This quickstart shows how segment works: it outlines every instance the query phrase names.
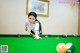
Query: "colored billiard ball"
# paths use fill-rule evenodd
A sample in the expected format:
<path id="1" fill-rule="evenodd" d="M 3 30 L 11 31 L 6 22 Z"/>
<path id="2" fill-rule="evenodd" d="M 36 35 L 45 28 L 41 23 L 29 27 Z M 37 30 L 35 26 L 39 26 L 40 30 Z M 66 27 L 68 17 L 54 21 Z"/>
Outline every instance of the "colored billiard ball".
<path id="1" fill-rule="evenodd" d="M 68 36 L 66 33 L 66 38 Z"/>
<path id="2" fill-rule="evenodd" d="M 64 34 L 61 36 L 64 38 L 67 36 Z"/>
<path id="3" fill-rule="evenodd" d="M 20 37 L 20 34 L 17 34 L 17 37 Z"/>
<path id="4" fill-rule="evenodd" d="M 72 43 L 68 43 L 66 44 L 67 52 L 68 53 L 73 53 L 75 49 L 75 47 Z"/>
<path id="5" fill-rule="evenodd" d="M 66 53 L 67 50 L 65 44 L 63 43 L 59 43 L 56 47 L 56 49 L 58 53 Z"/>
<path id="6" fill-rule="evenodd" d="M 74 37 L 77 37 L 76 33 L 75 35 L 74 33 Z"/>

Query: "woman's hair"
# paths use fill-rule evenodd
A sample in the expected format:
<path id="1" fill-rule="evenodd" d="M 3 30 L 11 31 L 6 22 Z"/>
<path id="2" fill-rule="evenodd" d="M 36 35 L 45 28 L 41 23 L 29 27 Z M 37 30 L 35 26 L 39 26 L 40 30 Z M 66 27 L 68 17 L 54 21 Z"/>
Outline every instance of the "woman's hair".
<path id="1" fill-rule="evenodd" d="M 37 18 L 37 14 L 35 12 L 31 12 L 28 14 L 28 18 L 30 16 L 35 16 L 33 17 Z"/>
<path id="2" fill-rule="evenodd" d="M 31 12 L 28 14 L 28 18 L 30 16 L 34 16 L 36 20 L 34 21 L 38 21 L 39 25 L 39 31 L 41 35 L 42 33 L 42 29 L 41 24 L 37 19 L 37 14 L 35 12 Z M 33 31 L 32 33 L 34 34 Z"/>

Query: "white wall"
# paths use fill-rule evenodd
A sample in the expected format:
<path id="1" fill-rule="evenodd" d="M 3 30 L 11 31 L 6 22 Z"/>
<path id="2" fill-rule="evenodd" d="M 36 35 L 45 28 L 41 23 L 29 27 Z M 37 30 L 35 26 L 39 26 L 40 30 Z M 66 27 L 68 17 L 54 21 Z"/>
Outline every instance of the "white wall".
<path id="1" fill-rule="evenodd" d="M 79 5 L 79 12 L 78 16 L 79 14 L 78 23 L 78 34 L 80 34 L 80 3 Z"/>
<path id="2" fill-rule="evenodd" d="M 38 16 L 38 18 L 42 24 L 43 32 L 43 33 L 54 34 L 77 34 L 78 32 L 78 5 L 74 5 L 76 6 L 73 8 L 71 8 L 69 4 L 62 4 L 57 2 L 60 0 L 50 0 L 49 11 L 49 17 L 45 18 L 47 17 L 42 17 Z M 27 33 L 25 30 L 25 26 L 24 26 L 27 19 L 26 10 L 26 0 L 0 0 L 0 34 L 14 34 L 18 33 L 23 34 Z"/>

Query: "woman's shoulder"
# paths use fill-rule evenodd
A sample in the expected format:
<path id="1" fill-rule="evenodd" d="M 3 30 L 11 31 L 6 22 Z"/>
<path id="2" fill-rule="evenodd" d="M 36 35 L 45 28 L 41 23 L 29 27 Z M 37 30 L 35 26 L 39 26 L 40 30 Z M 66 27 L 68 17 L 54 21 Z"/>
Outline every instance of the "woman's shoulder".
<path id="1" fill-rule="evenodd" d="M 39 26 L 39 21 L 36 21 L 35 24 L 37 26 Z"/>

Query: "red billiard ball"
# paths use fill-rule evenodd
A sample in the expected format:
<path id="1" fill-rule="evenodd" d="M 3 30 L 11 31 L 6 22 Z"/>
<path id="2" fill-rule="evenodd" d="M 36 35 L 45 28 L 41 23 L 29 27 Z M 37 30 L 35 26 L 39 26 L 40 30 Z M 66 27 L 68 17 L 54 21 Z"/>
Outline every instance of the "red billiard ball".
<path id="1" fill-rule="evenodd" d="M 17 37 L 20 37 L 20 34 L 17 34 Z"/>

